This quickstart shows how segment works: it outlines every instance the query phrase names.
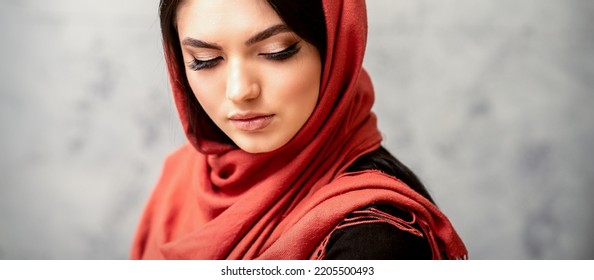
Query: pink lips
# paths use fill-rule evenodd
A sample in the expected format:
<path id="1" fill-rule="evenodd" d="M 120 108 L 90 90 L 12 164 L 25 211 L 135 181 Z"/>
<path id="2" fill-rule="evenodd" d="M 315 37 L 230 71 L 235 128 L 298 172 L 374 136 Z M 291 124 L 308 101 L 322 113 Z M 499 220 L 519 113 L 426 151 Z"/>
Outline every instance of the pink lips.
<path id="1" fill-rule="evenodd" d="M 274 114 L 267 115 L 265 114 L 257 114 L 250 113 L 246 114 L 235 114 L 230 116 L 229 119 L 238 129 L 246 131 L 254 131 L 262 129 L 268 126 L 273 120 Z"/>

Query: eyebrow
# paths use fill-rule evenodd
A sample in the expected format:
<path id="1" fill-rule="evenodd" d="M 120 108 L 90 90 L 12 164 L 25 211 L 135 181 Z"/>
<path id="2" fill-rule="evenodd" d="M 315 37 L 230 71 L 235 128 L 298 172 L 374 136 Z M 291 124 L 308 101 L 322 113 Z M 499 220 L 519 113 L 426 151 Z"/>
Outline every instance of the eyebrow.
<path id="1" fill-rule="evenodd" d="M 248 39 L 244 44 L 248 46 L 264 40 L 275 35 L 285 32 L 290 32 L 291 30 L 287 25 L 283 24 L 278 24 L 273 26 L 272 26 L 260 32 Z"/>
<path id="2" fill-rule="evenodd" d="M 286 32 L 291 32 L 291 29 L 287 25 L 283 24 L 278 24 L 265 29 L 246 40 L 244 44 L 247 46 L 249 46 L 278 34 Z M 210 43 L 200 40 L 193 38 L 187 37 L 182 41 L 182 45 L 187 45 L 192 47 L 201 48 L 206 48 L 220 50 L 223 48 L 215 43 Z"/>

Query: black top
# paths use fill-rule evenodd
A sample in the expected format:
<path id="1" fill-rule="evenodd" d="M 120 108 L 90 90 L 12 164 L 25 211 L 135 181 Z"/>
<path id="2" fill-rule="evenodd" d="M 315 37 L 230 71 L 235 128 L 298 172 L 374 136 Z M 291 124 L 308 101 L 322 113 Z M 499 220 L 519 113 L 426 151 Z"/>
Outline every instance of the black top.
<path id="1" fill-rule="evenodd" d="M 410 232 L 403 230 L 392 224 L 385 222 L 378 222 L 374 223 L 363 223 L 335 230 L 331 235 L 326 246 L 326 253 L 323 259 L 346 260 L 407 260 L 432 259 L 432 254 L 428 241 L 424 237 L 420 237 Z M 381 205 L 375 205 L 367 209 L 374 208 L 406 221 L 412 221 L 412 217 L 410 213 L 391 206 Z M 411 227 L 422 232 L 418 223 L 414 222 Z M 353 218 L 354 213 L 344 219 Z"/>

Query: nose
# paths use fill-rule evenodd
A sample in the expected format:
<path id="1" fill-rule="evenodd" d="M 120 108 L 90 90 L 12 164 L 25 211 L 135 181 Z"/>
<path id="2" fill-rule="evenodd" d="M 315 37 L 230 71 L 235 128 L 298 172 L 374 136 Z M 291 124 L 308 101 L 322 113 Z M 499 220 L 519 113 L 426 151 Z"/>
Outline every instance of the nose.
<path id="1" fill-rule="evenodd" d="M 257 77 L 257 73 L 254 71 L 250 71 L 249 67 L 244 63 L 237 61 L 229 64 L 226 91 L 226 95 L 228 99 L 234 102 L 243 102 L 255 99 L 260 95 L 260 86 Z"/>

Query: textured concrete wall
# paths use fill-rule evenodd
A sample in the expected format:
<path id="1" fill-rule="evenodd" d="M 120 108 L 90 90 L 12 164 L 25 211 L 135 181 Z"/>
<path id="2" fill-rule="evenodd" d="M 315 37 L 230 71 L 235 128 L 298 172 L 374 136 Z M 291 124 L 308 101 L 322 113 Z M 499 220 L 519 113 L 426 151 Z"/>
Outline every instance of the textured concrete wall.
<path id="1" fill-rule="evenodd" d="M 482 0 L 439 0 L 391 1 L 369 0 L 370 31 L 368 52 L 365 63 L 375 83 L 377 98 L 374 110 L 378 113 L 386 146 L 421 177 L 466 242 L 472 259 L 594 259 L 594 247 L 589 242 L 594 231 L 594 146 L 594 1 L 582 0 Z M 158 176 L 164 156 L 184 141 L 168 88 L 160 44 L 158 21 L 156 14 L 158 1 L 84 1 L 64 0 L 34 1 L 0 0 L 0 28 L 0 259 L 126 259 L 131 238 L 143 205 Z"/>

